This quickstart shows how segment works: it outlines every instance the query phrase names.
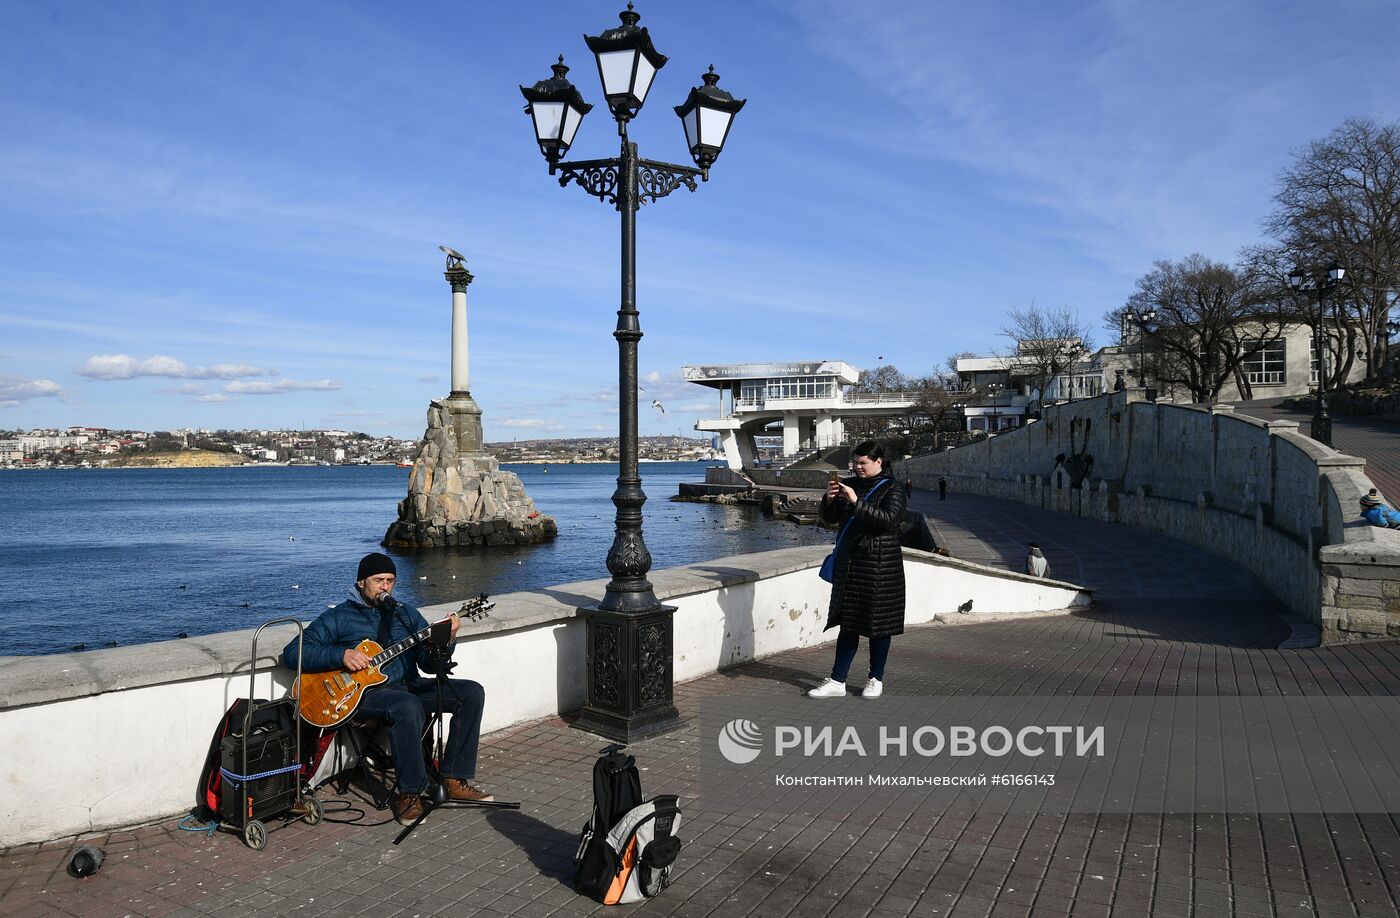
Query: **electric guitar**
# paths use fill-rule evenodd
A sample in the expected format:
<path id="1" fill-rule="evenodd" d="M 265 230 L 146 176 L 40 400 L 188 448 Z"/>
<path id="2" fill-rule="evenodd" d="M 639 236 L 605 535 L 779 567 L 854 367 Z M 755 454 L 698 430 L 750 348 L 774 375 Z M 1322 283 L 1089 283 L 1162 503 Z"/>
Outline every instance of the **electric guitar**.
<path id="1" fill-rule="evenodd" d="M 310 724 L 323 729 L 337 726 L 349 718 L 358 706 L 366 690 L 387 681 L 388 677 L 381 669 L 399 655 L 427 641 L 434 626 L 429 626 L 385 649 L 372 639 L 362 640 L 356 649 L 372 658 L 367 668 L 354 672 L 346 670 L 302 674 L 293 686 L 290 694 L 297 699 L 300 718 Z M 494 605 L 484 593 L 475 599 L 464 602 L 456 614 L 464 621 L 475 621 L 486 616 Z"/>

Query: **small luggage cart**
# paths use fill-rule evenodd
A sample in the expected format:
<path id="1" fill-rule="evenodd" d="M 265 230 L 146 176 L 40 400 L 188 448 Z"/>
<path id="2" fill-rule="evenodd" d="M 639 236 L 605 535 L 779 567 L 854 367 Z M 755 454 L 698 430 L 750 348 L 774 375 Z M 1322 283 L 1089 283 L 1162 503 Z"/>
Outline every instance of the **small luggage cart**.
<path id="1" fill-rule="evenodd" d="M 304 628 L 297 618 L 280 618 L 264 623 L 254 632 L 250 670 L 250 686 L 242 730 L 224 737 L 221 750 L 221 771 L 225 789 L 220 800 L 219 827 L 241 834 L 249 848 L 261 850 L 267 845 L 268 821 L 299 819 L 310 826 L 321 823 L 324 809 L 315 797 L 304 793 L 299 722 L 295 697 L 290 694 L 281 699 L 266 702 L 254 699 L 258 640 L 265 627 L 281 624 L 295 624 L 298 630 L 298 655 L 296 677 L 300 678 Z"/>

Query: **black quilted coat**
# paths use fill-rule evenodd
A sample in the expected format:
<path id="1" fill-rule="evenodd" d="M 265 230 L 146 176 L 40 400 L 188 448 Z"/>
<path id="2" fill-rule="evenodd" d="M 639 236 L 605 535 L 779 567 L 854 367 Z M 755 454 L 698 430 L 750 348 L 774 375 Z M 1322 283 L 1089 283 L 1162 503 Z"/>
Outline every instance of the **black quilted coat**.
<path id="1" fill-rule="evenodd" d="M 841 482 L 850 486 L 862 500 L 854 507 L 843 497 L 822 501 L 821 516 L 828 522 L 843 522 L 854 513 L 854 519 L 842 539 L 835 558 L 833 583 L 826 628 L 839 627 L 869 638 L 897 635 L 903 632 L 905 608 L 905 582 L 899 532 L 906 505 L 905 488 L 886 474 L 872 478 L 846 478 Z M 885 482 L 867 502 L 863 496 L 879 481 Z"/>

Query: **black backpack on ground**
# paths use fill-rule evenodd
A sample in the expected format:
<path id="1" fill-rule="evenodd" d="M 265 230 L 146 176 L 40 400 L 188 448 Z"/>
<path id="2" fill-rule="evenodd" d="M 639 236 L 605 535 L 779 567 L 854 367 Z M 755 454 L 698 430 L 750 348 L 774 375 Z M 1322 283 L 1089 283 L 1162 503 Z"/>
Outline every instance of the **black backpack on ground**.
<path id="1" fill-rule="evenodd" d="M 593 773 L 594 800 L 592 816 L 582 830 L 575 860 L 574 889 L 607 905 L 635 902 L 655 895 L 669 885 L 671 871 L 681 845 L 676 833 L 681 822 L 677 797 L 663 795 L 643 803 L 635 757 L 623 754 L 624 746 L 616 744 L 606 748 L 595 763 Z"/>

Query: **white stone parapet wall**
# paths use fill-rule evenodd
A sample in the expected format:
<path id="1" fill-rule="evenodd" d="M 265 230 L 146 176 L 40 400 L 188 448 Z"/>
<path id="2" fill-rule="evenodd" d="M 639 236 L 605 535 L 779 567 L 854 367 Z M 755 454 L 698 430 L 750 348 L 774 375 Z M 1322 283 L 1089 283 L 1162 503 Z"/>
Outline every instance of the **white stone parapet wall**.
<path id="1" fill-rule="evenodd" d="M 0 807 L 0 848 L 138 824 L 190 812 L 211 736 L 233 701 L 249 693 L 252 630 L 168 642 L 52 656 L 0 658 Z M 835 632 L 823 630 L 830 586 L 816 576 L 826 547 L 810 546 L 732 557 L 650 573 L 657 597 L 674 606 L 674 679 L 684 681 L 777 652 L 833 641 Z M 456 648 L 457 676 L 481 681 L 487 693 L 483 732 L 579 709 L 585 700 L 585 625 L 577 607 L 595 606 L 605 592 L 606 578 L 495 598 L 496 608 L 482 621 L 464 625 Z M 1092 594 L 1078 587 L 906 549 L 909 625 L 923 624 L 951 614 L 961 623 L 1000 614 L 1020 614 L 1088 607 Z M 259 641 L 255 698 L 284 698 L 292 673 L 278 666 L 276 656 L 296 632 L 291 624 L 268 627 Z M 459 606 L 451 604 L 422 609 L 427 620 L 440 619 Z M 956 606 L 975 596 L 975 614 L 956 615 Z M 489 762 L 483 762 L 481 781 L 490 786 Z"/>
<path id="2" fill-rule="evenodd" d="M 922 488 L 936 488 L 939 477 L 947 478 L 951 490 L 1016 500 L 1051 510 L 1153 530 L 1199 546 L 1250 570 L 1301 618 L 1319 625 L 1325 642 L 1400 635 L 1400 532 L 1373 528 L 1360 517 L 1358 499 L 1373 485 L 1364 475 L 1365 460 L 1339 453 L 1298 432 L 1296 422 L 1265 421 L 1235 415 L 1229 405 L 1210 407 L 1147 402 L 1140 388 L 1043 408 L 1041 421 L 987 440 L 900 463 L 896 473 Z M 1093 457 L 1081 488 L 1072 488 L 1073 455 Z"/>

